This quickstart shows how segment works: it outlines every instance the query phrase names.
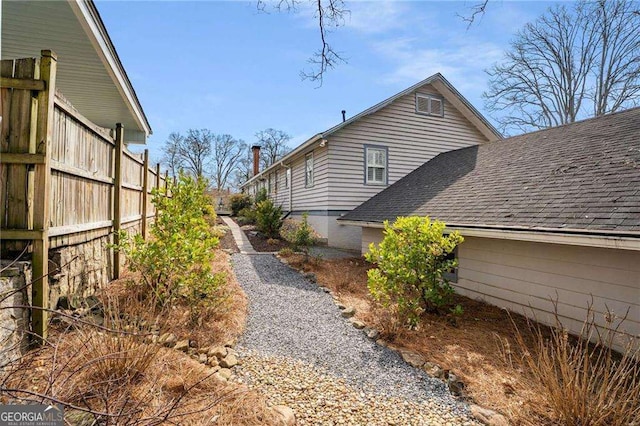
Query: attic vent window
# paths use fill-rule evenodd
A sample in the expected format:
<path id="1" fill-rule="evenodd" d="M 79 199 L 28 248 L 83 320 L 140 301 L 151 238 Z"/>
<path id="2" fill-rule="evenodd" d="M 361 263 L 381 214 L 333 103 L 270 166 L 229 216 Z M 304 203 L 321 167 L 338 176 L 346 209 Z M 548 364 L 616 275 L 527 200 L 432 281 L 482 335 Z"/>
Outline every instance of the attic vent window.
<path id="1" fill-rule="evenodd" d="M 420 94 L 416 94 L 416 112 L 420 114 L 443 117 L 444 115 L 444 102 L 443 98 L 433 95 Z"/>

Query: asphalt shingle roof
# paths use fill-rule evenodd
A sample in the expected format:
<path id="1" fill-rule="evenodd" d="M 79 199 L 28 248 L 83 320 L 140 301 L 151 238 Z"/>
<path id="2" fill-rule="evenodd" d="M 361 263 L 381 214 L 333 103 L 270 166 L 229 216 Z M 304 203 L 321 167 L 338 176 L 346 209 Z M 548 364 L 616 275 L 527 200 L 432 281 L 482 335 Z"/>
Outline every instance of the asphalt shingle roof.
<path id="1" fill-rule="evenodd" d="M 342 220 L 377 222 L 394 219 L 398 216 L 427 215 L 454 225 L 568 229 L 590 231 L 640 232 L 640 107 L 629 110 L 558 127 L 535 132 L 440 154 L 344 216 Z"/>

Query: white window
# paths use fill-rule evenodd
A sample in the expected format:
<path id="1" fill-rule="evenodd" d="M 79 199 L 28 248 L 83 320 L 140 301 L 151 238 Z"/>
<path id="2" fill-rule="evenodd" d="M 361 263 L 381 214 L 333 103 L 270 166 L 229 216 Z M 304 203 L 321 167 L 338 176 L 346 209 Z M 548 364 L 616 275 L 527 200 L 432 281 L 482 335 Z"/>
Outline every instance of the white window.
<path id="1" fill-rule="evenodd" d="M 313 152 L 310 153 L 305 156 L 305 187 L 309 187 L 313 186 L 314 182 L 314 169 Z"/>
<path id="2" fill-rule="evenodd" d="M 287 170 L 286 168 L 285 181 L 285 188 L 289 188 L 289 184 L 291 177 L 291 170 L 289 167 Z"/>
<path id="3" fill-rule="evenodd" d="M 366 184 L 387 184 L 387 149 L 383 147 L 377 147 L 365 146 L 365 156 L 366 160 L 365 181 Z"/>
<path id="4" fill-rule="evenodd" d="M 444 102 L 442 98 L 435 95 L 417 94 L 416 92 L 416 113 L 444 117 Z"/>
<path id="5" fill-rule="evenodd" d="M 278 184 L 279 174 L 277 170 L 275 173 L 274 191 L 277 195 L 278 189 Z"/>

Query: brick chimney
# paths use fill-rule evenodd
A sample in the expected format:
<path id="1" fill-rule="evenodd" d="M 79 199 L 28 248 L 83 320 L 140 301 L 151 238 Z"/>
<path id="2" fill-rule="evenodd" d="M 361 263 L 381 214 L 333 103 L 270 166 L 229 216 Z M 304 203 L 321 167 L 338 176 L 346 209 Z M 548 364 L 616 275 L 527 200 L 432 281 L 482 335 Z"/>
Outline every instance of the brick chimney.
<path id="1" fill-rule="evenodd" d="M 259 145 L 255 145 L 251 147 L 253 154 L 253 176 L 256 176 L 259 172 L 260 152 L 261 147 Z"/>

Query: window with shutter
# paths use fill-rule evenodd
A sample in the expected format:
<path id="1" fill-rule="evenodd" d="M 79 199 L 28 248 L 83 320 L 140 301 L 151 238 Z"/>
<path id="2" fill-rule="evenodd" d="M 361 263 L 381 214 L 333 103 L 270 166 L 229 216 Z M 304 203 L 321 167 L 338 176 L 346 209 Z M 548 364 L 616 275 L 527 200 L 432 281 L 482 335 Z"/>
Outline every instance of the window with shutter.
<path id="1" fill-rule="evenodd" d="M 416 93 L 416 112 L 421 114 L 444 117 L 444 102 L 443 98 L 433 95 L 420 94 Z"/>
<path id="2" fill-rule="evenodd" d="M 383 185 L 387 184 L 387 147 L 381 147 L 365 146 L 366 169 L 365 172 L 365 184 L 381 184 Z"/>

